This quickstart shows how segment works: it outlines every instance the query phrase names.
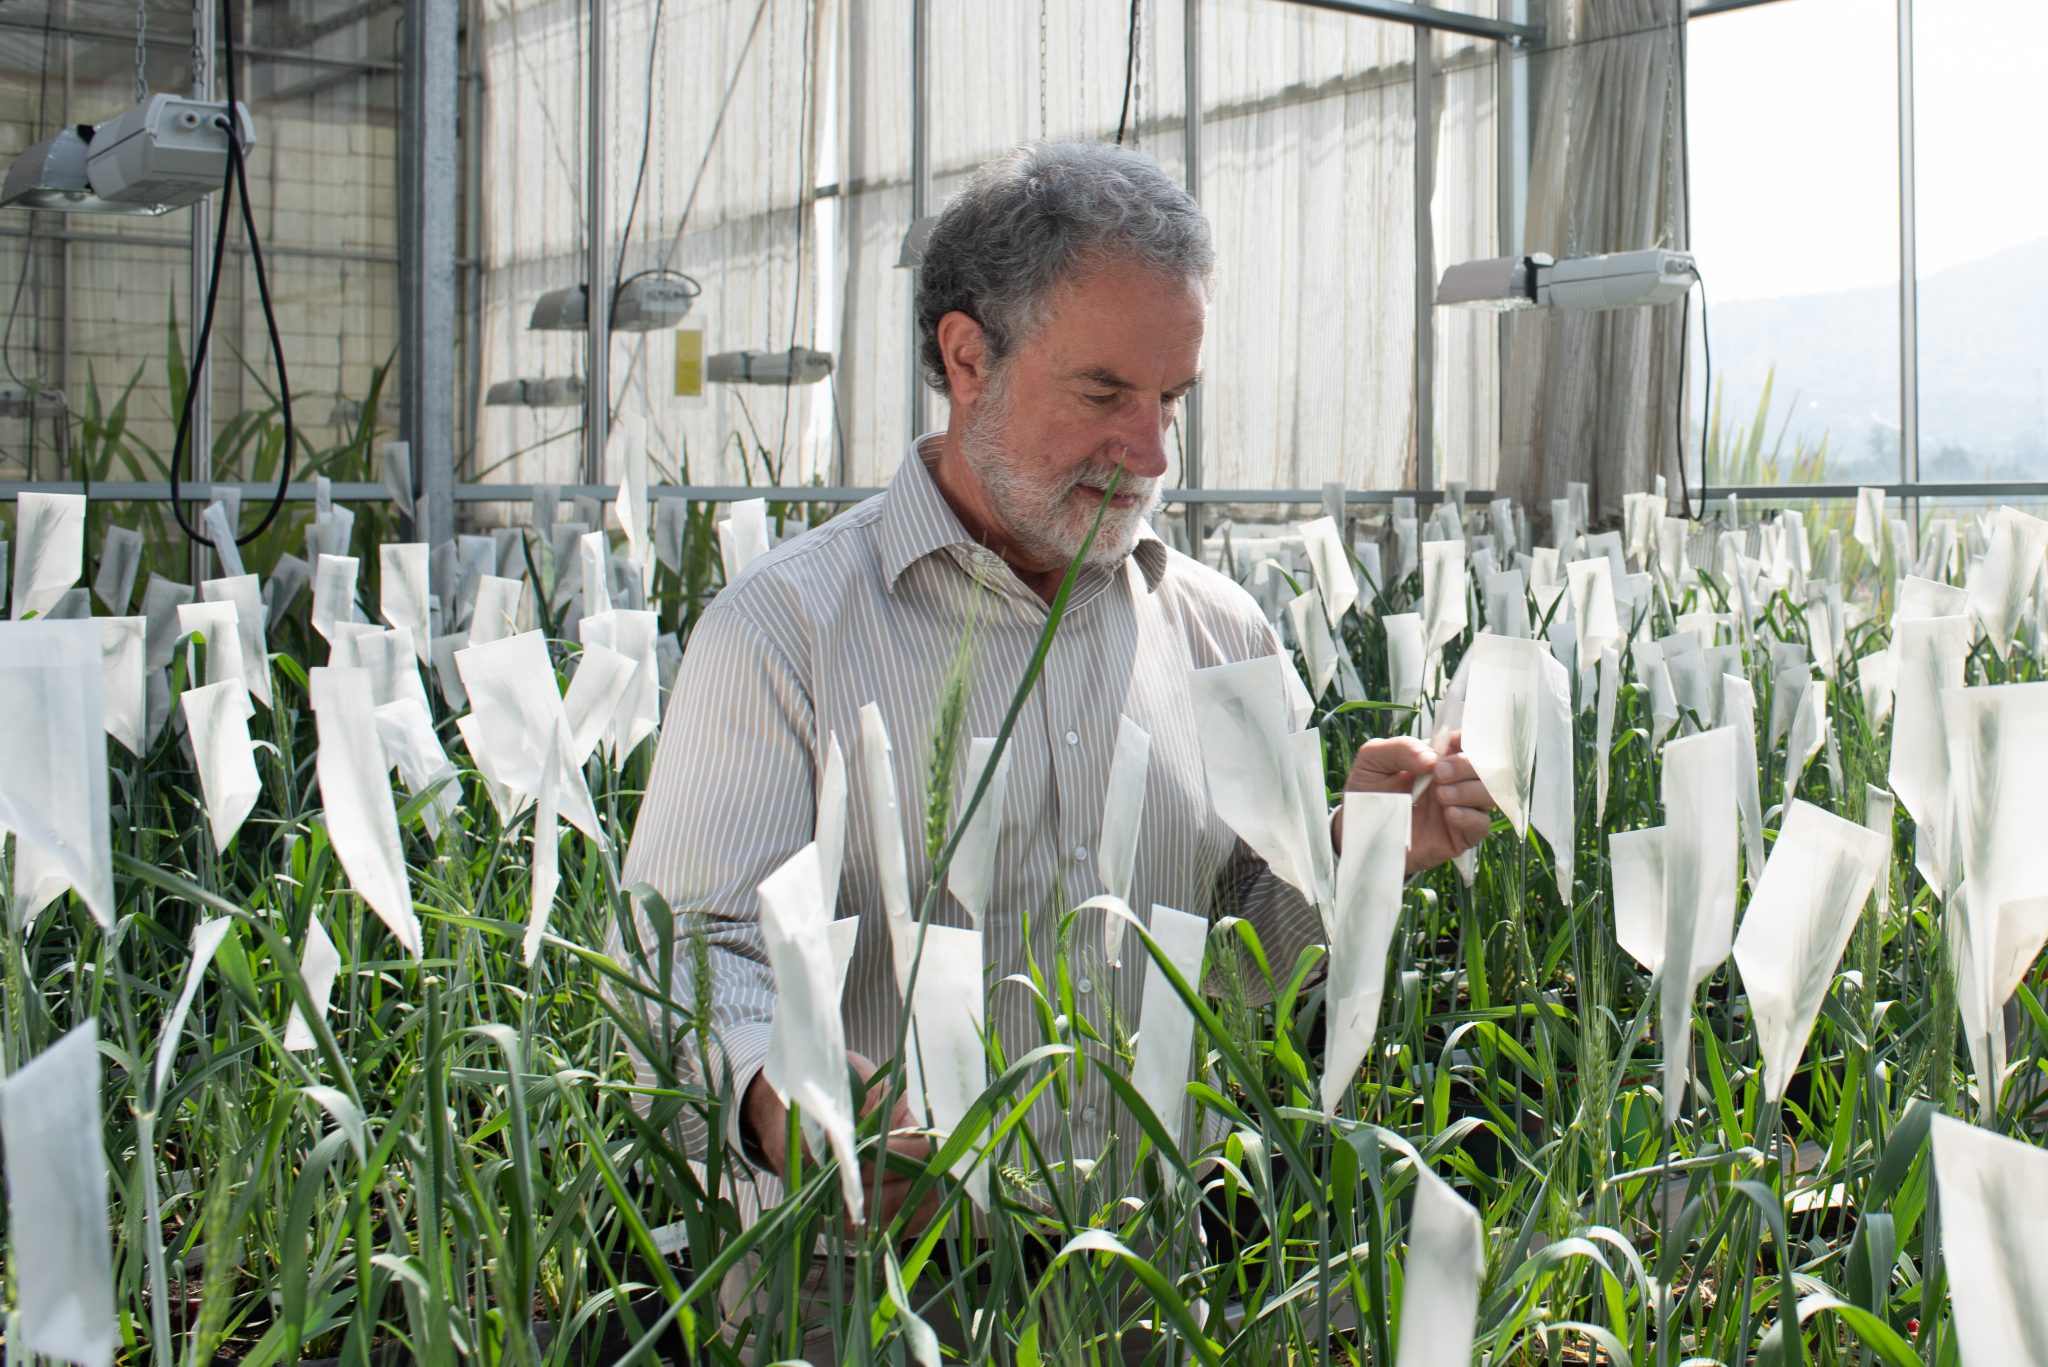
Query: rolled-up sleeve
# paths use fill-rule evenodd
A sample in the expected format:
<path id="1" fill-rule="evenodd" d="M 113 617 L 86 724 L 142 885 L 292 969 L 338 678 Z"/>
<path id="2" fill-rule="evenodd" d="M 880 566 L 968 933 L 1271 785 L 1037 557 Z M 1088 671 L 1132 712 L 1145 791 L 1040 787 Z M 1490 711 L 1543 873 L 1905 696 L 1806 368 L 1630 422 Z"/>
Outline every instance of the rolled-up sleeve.
<path id="1" fill-rule="evenodd" d="M 667 993 L 686 1024 L 673 1061 L 684 1075 L 716 1089 L 730 1079 L 734 1104 L 727 1109 L 727 1142 L 741 1150 L 738 1101 L 765 1063 L 777 998 L 758 918 L 757 885 L 813 837 L 815 821 L 815 712 L 798 666 L 742 608 L 720 601 L 706 610 L 691 637 L 671 695 L 651 775 L 622 873 L 628 887 L 646 883 L 674 913 Z M 626 954 L 621 933 L 613 931 L 611 953 L 623 967 L 649 977 L 661 959 L 650 918 L 636 902 L 634 923 L 646 956 Z M 643 1011 L 657 1040 L 674 1034 L 655 1009 Z"/>

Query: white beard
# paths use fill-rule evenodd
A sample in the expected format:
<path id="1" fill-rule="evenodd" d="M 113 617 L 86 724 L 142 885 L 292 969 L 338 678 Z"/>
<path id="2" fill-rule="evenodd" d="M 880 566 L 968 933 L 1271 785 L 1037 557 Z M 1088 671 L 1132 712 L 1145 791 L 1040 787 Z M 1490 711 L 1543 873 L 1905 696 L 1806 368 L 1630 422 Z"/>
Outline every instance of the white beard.
<path id="1" fill-rule="evenodd" d="M 1034 469 L 1009 446 L 999 430 L 1010 413 L 1006 393 L 997 389 L 962 432 L 962 450 L 1006 536 L 1020 550 L 1044 563 L 1068 564 L 1079 554 L 1094 522 L 1100 501 L 1070 498 L 1076 489 L 1103 490 L 1116 476 L 1117 467 L 1093 462 L 1051 478 Z M 1158 478 L 1136 478 L 1127 473 L 1117 481 L 1117 494 L 1137 496 L 1129 507 L 1103 509 L 1099 529 L 1084 561 L 1089 567 L 1115 567 L 1132 553 L 1141 529 L 1160 503 Z"/>

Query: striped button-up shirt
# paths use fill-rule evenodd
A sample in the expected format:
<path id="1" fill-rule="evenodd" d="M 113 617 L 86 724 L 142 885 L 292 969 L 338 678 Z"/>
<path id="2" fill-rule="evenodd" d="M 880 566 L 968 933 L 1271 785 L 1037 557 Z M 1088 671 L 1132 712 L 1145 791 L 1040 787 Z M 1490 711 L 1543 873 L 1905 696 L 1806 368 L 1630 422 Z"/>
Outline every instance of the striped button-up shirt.
<path id="1" fill-rule="evenodd" d="M 853 776 L 837 914 L 862 920 L 842 999 L 847 1047 L 880 1062 L 893 1056 L 900 1004 L 860 769 L 861 707 L 877 703 L 891 739 L 914 910 L 930 878 L 924 827 L 927 776 L 943 684 L 969 631 L 974 655 L 963 736 L 994 736 L 1048 619 L 1049 606 L 961 525 L 929 472 L 937 438 L 923 438 L 885 492 L 761 557 L 724 589 L 699 619 L 680 669 L 623 873 L 629 886 L 646 882 L 674 909 L 678 940 L 699 935 L 708 954 L 708 1001 L 698 1002 L 701 954 L 678 942 L 668 992 L 709 1019 L 713 1087 L 728 1068 L 737 1100 L 765 1061 L 777 995 L 757 917 L 757 884 L 814 837 L 817 792 L 835 735 Z M 1050 978 L 1063 911 L 1103 892 L 1094 857 L 1120 716 L 1127 715 L 1152 737 L 1130 904 L 1143 917 L 1155 903 L 1211 917 L 1228 912 L 1251 919 L 1278 973 L 1322 933 L 1317 911 L 1237 839 L 1210 803 L 1189 680 L 1191 670 L 1276 653 L 1279 641 L 1251 597 L 1230 580 L 1167 546 L 1147 530 L 1123 564 L 1083 572 L 1009 742 L 1009 774 L 984 929 L 986 1020 L 1011 1060 L 1046 1041 L 1032 991 L 1005 978 L 1036 965 Z M 1128 940 L 1121 969 L 1104 962 L 1102 914 L 1090 908 L 1076 919 L 1067 951 L 1077 1010 L 1104 1041 L 1089 1052 L 1122 1072 L 1114 1053 L 1136 1028 L 1147 954 Z M 1072 1158 L 1095 1160 L 1122 1124 L 1111 1089 L 1090 1067 L 1058 1109 L 1050 1089 L 1028 1122 Z M 688 1072 L 707 1066 L 694 1032 L 677 1061 Z M 969 924 L 949 893 L 936 914 L 945 924 Z M 956 814 L 974 776 L 955 772 Z"/>

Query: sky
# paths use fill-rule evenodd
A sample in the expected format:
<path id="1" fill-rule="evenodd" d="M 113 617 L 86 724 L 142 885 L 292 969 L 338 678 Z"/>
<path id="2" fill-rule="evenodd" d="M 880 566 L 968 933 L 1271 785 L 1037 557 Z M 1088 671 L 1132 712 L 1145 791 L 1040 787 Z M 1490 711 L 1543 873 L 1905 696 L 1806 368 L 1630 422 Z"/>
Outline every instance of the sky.
<path id="1" fill-rule="evenodd" d="M 1779 0 L 1770 4 L 1698 20 L 1689 26 L 1692 245 L 1717 303 L 1896 284 L 1898 276 L 1897 0 Z M 2048 0 L 1920 0 L 1915 6 L 1917 253 L 1921 277 L 2048 236 L 2048 178 L 2041 156 L 2043 53 L 2048 51 Z"/>

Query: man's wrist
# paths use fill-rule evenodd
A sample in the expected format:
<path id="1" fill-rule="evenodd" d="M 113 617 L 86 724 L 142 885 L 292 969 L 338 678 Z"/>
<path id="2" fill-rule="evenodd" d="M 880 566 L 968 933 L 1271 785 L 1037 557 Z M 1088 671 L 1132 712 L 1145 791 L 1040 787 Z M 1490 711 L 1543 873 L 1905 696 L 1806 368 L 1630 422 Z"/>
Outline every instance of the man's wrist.
<path id="1" fill-rule="evenodd" d="M 762 1070 L 753 1074 L 740 1098 L 737 1130 L 742 1156 L 758 1167 L 780 1175 L 781 1169 L 770 1159 L 768 1146 L 763 1141 L 763 1133 L 774 1126 L 778 1132 L 787 1114 Z"/>

